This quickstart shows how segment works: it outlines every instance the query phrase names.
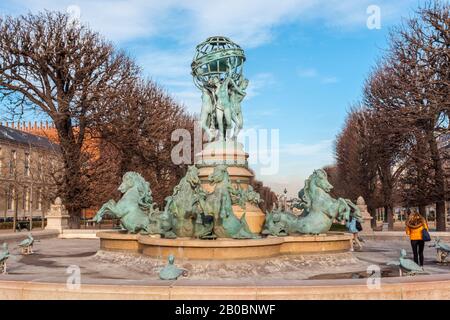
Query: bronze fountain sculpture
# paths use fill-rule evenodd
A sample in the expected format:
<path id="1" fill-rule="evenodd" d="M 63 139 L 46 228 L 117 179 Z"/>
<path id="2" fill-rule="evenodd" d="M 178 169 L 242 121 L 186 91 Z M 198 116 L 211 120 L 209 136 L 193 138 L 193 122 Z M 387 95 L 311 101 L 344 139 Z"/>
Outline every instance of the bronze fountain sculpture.
<path id="1" fill-rule="evenodd" d="M 228 170 L 236 164 L 220 157 L 206 165 L 213 171 L 206 176 L 206 181 L 202 182 L 200 171 L 204 168 L 204 164 L 197 163 L 188 168 L 186 174 L 174 189 L 172 195 L 166 198 L 166 203 L 163 211 L 159 211 L 152 199 L 150 186 L 139 173 L 126 172 L 119 188 L 124 196 L 116 203 L 113 199 L 104 204 L 93 219 L 99 222 L 106 213 L 120 219 L 122 228 L 131 234 L 157 234 L 164 238 L 183 237 L 205 239 L 225 238 L 242 239 L 255 239 L 262 238 L 260 232 L 251 232 L 246 217 L 246 205 L 259 206 L 261 196 L 249 185 L 242 189 L 240 179 L 232 179 Z M 234 154 L 243 148 L 235 141 L 243 125 L 241 104 L 245 96 L 248 82 L 243 73 L 243 65 L 246 59 L 243 49 L 224 36 L 211 37 L 197 46 L 195 56 L 191 66 L 194 83 L 202 91 L 201 125 L 207 136 L 209 148 Z M 362 220 L 358 207 L 345 198 L 333 199 L 329 194 L 333 186 L 328 182 L 326 172 L 319 168 L 305 182 L 305 186 L 300 192 L 302 215 L 298 216 L 289 212 L 272 211 L 266 214 L 262 235 L 279 236 L 298 234 L 322 234 L 329 231 L 334 220 L 344 221 L 352 217 Z M 238 219 L 232 207 L 243 209 L 243 213 Z M 234 123 L 233 137 L 228 137 L 227 130 L 231 129 Z"/>

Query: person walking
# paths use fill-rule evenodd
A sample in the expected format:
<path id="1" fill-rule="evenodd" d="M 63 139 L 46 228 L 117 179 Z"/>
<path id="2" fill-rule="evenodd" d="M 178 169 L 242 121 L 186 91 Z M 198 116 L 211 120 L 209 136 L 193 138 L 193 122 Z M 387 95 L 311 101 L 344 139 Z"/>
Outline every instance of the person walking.
<path id="1" fill-rule="evenodd" d="M 427 222 L 425 218 L 419 213 L 415 211 L 412 212 L 408 210 L 409 215 L 406 224 L 406 233 L 409 237 L 411 242 L 412 252 L 413 250 L 414 261 L 421 266 L 423 266 L 424 260 L 424 254 L 423 256 L 425 242 L 423 236 L 423 229 L 429 230 Z"/>
<path id="2" fill-rule="evenodd" d="M 350 251 L 354 251 L 355 247 L 355 243 L 357 247 L 357 250 L 361 250 L 362 249 L 362 245 L 358 237 L 358 232 L 360 231 L 357 226 L 358 222 L 357 219 L 351 216 L 349 221 L 346 222 L 346 226 L 349 231 L 349 232 L 353 234 L 353 238 L 351 247 Z"/>

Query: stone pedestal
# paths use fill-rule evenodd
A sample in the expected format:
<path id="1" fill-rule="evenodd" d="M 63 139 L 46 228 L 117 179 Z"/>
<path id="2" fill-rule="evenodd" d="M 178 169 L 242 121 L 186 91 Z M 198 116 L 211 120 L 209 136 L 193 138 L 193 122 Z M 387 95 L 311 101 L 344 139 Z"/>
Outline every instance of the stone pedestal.
<path id="1" fill-rule="evenodd" d="M 233 141 L 216 141 L 205 145 L 203 151 L 195 155 L 195 163 L 199 171 L 199 176 L 202 186 L 206 191 L 211 192 L 214 190 L 214 186 L 209 183 L 208 177 L 213 171 L 215 166 L 225 163 L 228 167 L 228 172 L 234 187 L 239 183 L 241 188 L 245 190 L 248 188 L 250 180 L 254 175 L 248 168 L 248 161 L 247 163 L 248 154 L 244 151 L 241 143 Z M 233 205 L 233 212 L 239 219 L 246 211 L 246 219 L 251 231 L 255 233 L 261 233 L 265 219 L 265 215 L 259 207 L 247 202 L 244 210 L 238 205 Z"/>
<path id="2" fill-rule="evenodd" d="M 373 230 L 371 225 L 371 221 L 373 218 L 369 213 L 367 209 L 367 206 L 363 197 L 361 195 L 357 200 L 357 205 L 360 210 L 361 213 L 364 220 L 363 224 L 362 222 L 362 226 L 363 230 L 359 233 L 362 234 L 373 234 Z"/>
<path id="3" fill-rule="evenodd" d="M 46 229 L 58 230 L 60 233 L 64 229 L 69 229 L 69 216 L 67 211 L 62 203 L 61 199 L 58 196 L 55 200 L 54 204 L 51 205 L 50 210 L 46 217 L 47 221 Z"/>

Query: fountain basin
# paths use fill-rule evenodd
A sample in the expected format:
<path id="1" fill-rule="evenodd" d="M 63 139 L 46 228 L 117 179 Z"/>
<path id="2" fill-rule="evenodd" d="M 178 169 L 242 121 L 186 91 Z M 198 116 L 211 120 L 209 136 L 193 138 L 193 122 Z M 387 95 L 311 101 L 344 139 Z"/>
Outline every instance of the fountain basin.
<path id="1" fill-rule="evenodd" d="M 117 232 L 104 231 L 96 233 L 100 240 L 100 246 L 101 250 L 110 251 L 120 251 L 131 252 L 155 258 L 160 258 L 165 259 L 171 254 L 180 259 L 205 260 L 230 260 L 267 258 L 282 255 L 294 254 L 335 253 L 346 252 L 350 251 L 352 235 L 347 233 L 332 232 L 321 235 L 304 235 L 280 237 L 270 237 L 259 239 L 227 239 L 205 240 L 185 238 L 169 239 L 161 238 L 157 236 L 141 235 L 133 235 Z"/>

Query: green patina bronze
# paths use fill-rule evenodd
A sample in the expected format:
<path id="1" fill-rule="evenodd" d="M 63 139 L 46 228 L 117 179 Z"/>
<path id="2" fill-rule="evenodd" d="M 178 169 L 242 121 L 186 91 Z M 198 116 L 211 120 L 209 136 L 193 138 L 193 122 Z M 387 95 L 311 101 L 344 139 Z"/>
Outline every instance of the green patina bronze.
<path id="1" fill-rule="evenodd" d="M 433 244 L 429 245 L 429 247 L 435 247 L 436 249 L 437 254 L 436 259 L 438 263 L 446 263 L 446 260 L 448 256 L 450 253 L 450 245 L 445 243 L 438 237 L 436 237 Z"/>
<path id="2" fill-rule="evenodd" d="M 201 186 L 197 168 L 193 165 L 189 167 L 186 174 L 175 188 L 172 195 L 166 198 L 165 210 L 160 213 L 153 202 L 149 185 L 138 173 L 128 172 L 124 175 L 122 184 L 118 188 L 124 194 L 117 204 L 113 199 L 104 204 L 94 217 L 95 221 L 100 222 L 104 214 L 109 214 L 120 219 L 122 227 L 131 233 L 158 234 L 166 238 L 184 237 L 201 238 L 220 238 L 251 239 L 260 238 L 260 235 L 251 232 L 245 218 L 245 212 L 239 220 L 234 213 L 232 205 L 240 205 L 245 211 L 246 203 L 252 203 L 257 205 L 261 202 L 260 195 L 250 186 L 245 191 L 237 180 L 237 186 L 232 185 L 226 165 L 217 165 L 208 179 L 214 187 L 213 192 L 208 193 Z M 315 171 L 305 182 L 305 186 L 299 193 L 300 201 L 299 208 L 303 209 L 303 213 L 299 216 L 289 212 L 275 211 L 267 213 L 263 231 L 263 235 L 282 236 L 297 234 L 321 234 L 329 231 L 334 220 L 343 221 L 349 220 L 350 216 L 362 222 L 362 217 L 358 208 L 350 200 L 341 198 L 334 199 L 329 194 L 333 186 L 328 182 L 326 172 L 320 169 Z"/>
<path id="3" fill-rule="evenodd" d="M 212 141 L 218 131 L 218 140 L 222 141 L 227 139 L 227 130 L 231 129 L 234 122 L 234 131 L 232 139 L 236 140 L 239 133 L 243 126 L 243 119 L 241 109 L 241 103 L 247 93 L 245 91 L 248 85 L 248 81 L 243 75 L 243 64 L 245 60 L 244 51 L 236 44 L 226 37 L 220 36 L 210 37 L 196 47 L 196 52 L 191 66 L 193 78 L 196 85 L 202 92 L 202 106 L 200 119 L 201 125 L 208 137 L 208 141 Z"/>
<path id="4" fill-rule="evenodd" d="M 7 260 L 9 259 L 10 255 L 10 254 L 7 243 L 3 243 L 2 247 L 2 251 L 0 254 L 0 274 L 7 274 Z"/>
<path id="5" fill-rule="evenodd" d="M 209 181 L 214 187 L 214 192 L 208 193 L 201 187 L 198 175 L 198 169 L 194 166 L 190 166 L 185 176 L 175 188 L 173 195 L 167 198 L 167 202 L 165 210 L 167 214 L 174 217 L 174 232 L 180 237 L 211 238 L 238 238 L 242 239 L 255 238 L 260 237 L 249 230 L 245 217 L 245 213 L 239 220 L 234 214 L 232 208 L 232 204 L 238 204 L 245 209 L 245 202 L 250 201 L 256 204 L 260 201 L 258 194 L 252 190 L 243 190 L 242 188 L 233 186 L 230 180 L 226 165 L 219 165 L 214 168 L 213 172 L 209 177 Z"/>
<path id="6" fill-rule="evenodd" d="M 103 205 L 93 218 L 95 222 L 100 222 L 105 214 L 108 214 L 115 218 L 120 218 L 121 227 L 131 233 L 154 234 L 159 234 L 164 237 L 169 238 L 175 238 L 176 236 L 172 231 L 173 224 L 172 217 L 166 214 L 161 214 L 155 206 L 156 205 L 153 201 L 149 184 L 139 173 L 133 172 L 126 172 L 123 177 L 122 182 L 118 189 L 123 195 L 117 203 L 113 200 L 110 200 Z"/>
<path id="7" fill-rule="evenodd" d="M 160 270 L 159 274 L 159 278 L 162 280 L 176 280 L 181 276 L 187 276 L 189 272 L 185 269 L 176 267 L 174 264 L 175 258 L 173 255 L 169 255 L 168 259 L 168 263 L 165 267 Z"/>
<path id="8" fill-rule="evenodd" d="M 236 190 L 234 190 L 231 194 L 233 204 L 238 204 L 241 208 L 245 210 L 246 209 L 246 205 L 247 203 L 251 203 L 257 206 L 258 205 L 263 201 L 260 196 L 260 194 L 255 191 L 251 185 L 248 185 L 248 187 L 246 190 L 241 187 L 241 181 L 238 179 L 236 182 L 237 186 Z"/>
<path id="9" fill-rule="evenodd" d="M 33 254 L 33 249 L 34 239 L 31 232 L 29 232 L 26 239 L 22 240 L 18 245 L 19 248 L 21 248 L 21 253 L 26 255 L 31 254 Z"/>
<path id="10" fill-rule="evenodd" d="M 407 258 L 407 253 L 405 249 L 401 249 L 400 254 L 400 258 L 399 256 L 398 260 L 390 261 L 385 264 L 390 265 L 398 266 L 399 268 L 400 276 L 402 276 L 403 272 L 404 271 L 405 271 L 407 276 L 413 276 L 417 274 L 422 274 L 426 273 L 423 268 L 416 263 L 412 260 Z"/>
<path id="11" fill-rule="evenodd" d="M 130 233 L 153 234 L 158 234 L 166 238 L 184 237 L 199 238 L 232 238 L 241 239 L 258 238 L 259 236 L 251 232 L 245 219 L 245 213 L 239 220 L 233 212 L 232 205 L 238 204 L 244 209 L 247 202 L 257 204 L 261 201 L 259 195 L 251 187 L 247 190 L 232 185 L 228 174 L 226 165 L 218 165 L 208 179 L 214 186 L 214 191 L 210 193 L 206 192 L 201 186 L 197 167 L 189 166 L 186 174 L 175 188 L 172 195 L 166 198 L 166 205 L 163 213 L 158 210 L 153 202 L 149 185 L 140 174 L 133 172 L 127 172 L 123 177 L 122 183 L 118 189 L 124 194 L 119 201 L 110 200 L 104 204 L 94 217 L 95 221 L 100 222 L 105 214 L 109 214 L 114 217 L 119 218 L 122 228 Z"/>
<path id="12" fill-rule="evenodd" d="M 214 190 L 211 194 L 207 194 L 206 198 L 200 200 L 200 205 L 205 215 L 212 216 L 214 225 L 213 229 L 214 235 L 220 238 L 250 239 L 259 238 L 260 236 L 251 232 L 246 221 L 245 212 L 239 220 L 233 212 L 232 205 L 240 202 L 232 199 L 239 199 L 239 195 L 243 192 L 232 185 L 227 169 L 227 165 L 217 165 L 214 170 L 208 178 L 211 184 L 214 185 Z"/>
<path id="13" fill-rule="evenodd" d="M 267 214 L 263 232 L 263 234 L 279 236 L 295 234 L 321 234 L 329 231 L 335 218 L 340 221 L 349 220 L 351 216 L 362 222 L 362 216 L 358 207 L 349 200 L 341 198 L 335 199 L 328 195 L 333 187 L 328 181 L 326 172 L 321 169 L 317 169 L 305 182 L 305 186 L 299 193 L 300 202 L 299 208 L 303 209 L 303 213 L 299 216 L 286 212 L 275 211 Z"/>
<path id="14" fill-rule="evenodd" d="M 206 199 L 206 193 L 201 187 L 200 180 L 198 174 L 198 169 L 194 166 L 189 166 L 186 175 L 181 180 L 178 185 L 174 188 L 172 196 L 167 197 L 166 200 L 165 212 L 167 216 L 173 216 L 173 221 L 174 231 L 178 237 L 184 237 L 207 238 L 211 236 L 213 227 L 212 220 L 206 217 L 200 205 L 200 200 Z"/>

